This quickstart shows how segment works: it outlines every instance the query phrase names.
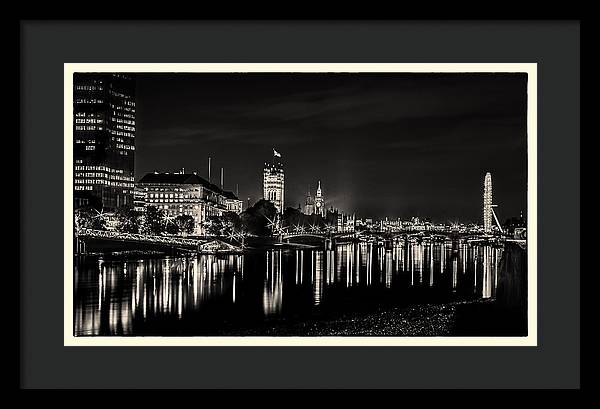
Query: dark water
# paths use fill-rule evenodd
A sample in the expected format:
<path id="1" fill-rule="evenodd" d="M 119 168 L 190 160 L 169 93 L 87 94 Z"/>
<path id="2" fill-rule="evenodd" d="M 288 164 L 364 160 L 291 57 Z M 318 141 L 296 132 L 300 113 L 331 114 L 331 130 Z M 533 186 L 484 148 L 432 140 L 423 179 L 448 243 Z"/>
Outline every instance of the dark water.
<path id="1" fill-rule="evenodd" d="M 186 257 L 136 258 L 77 257 L 75 264 L 75 335 L 223 335 L 235 330 L 258 329 L 266 325 L 283 325 L 301 320 L 335 316 L 345 313 L 369 311 L 382 306 L 405 306 L 417 303 L 440 302 L 494 297 L 498 282 L 499 267 L 504 247 L 463 242 L 421 243 L 402 241 L 387 249 L 376 243 L 339 244 L 332 250 L 274 250 L 251 252 L 241 255 L 202 255 Z"/>

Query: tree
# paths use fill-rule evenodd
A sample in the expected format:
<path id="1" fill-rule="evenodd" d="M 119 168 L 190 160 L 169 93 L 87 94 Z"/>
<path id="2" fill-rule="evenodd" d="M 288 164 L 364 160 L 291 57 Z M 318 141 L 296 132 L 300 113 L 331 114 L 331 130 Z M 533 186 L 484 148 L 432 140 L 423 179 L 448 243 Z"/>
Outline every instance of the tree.
<path id="1" fill-rule="evenodd" d="M 148 206 L 146 209 L 145 221 L 144 226 L 144 233 L 158 235 L 164 232 L 166 229 L 165 215 L 163 211 L 154 206 Z"/>
<path id="2" fill-rule="evenodd" d="M 180 215 L 175 218 L 175 224 L 177 227 L 179 233 L 185 235 L 190 234 L 194 232 L 195 224 L 194 218 L 189 215 Z"/>
<path id="3" fill-rule="evenodd" d="M 168 218 L 165 222 L 164 231 L 169 234 L 173 235 L 177 235 L 179 233 L 179 229 L 175 221 L 175 218 Z"/>
<path id="4" fill-rule="evenodd" d="M 221 216 L 212 216 L 208 218 L 208 223 L 206 223 L 206 230 L 209 235 L 223 236 L 227 236 L 240 231 L 243 229 L 242 222 L 239 215 L 233 212 L 226 212 Z"/>
<path id="5" fill-rule="evenodd" d="M 241 222 L 244 230 L 252 234 L 260 236 L 267 236 L 271 234 L 271 230 L 268 226 L 269 220 L 274 220 L 277 214 L 277 210 L 272 202 L 262 199 L 244 211 L 241 215 Z"/>
<path id="6" fill-rule="evenodd" d="M 116 212 L 116 217 L 117 221 L 116 226 L 117 231 L 125 233 L 139 233 L 140 229 L 140 215 L 132 206 L 120 207 Z"/>
<path id="7" fill-rule="evenodd" d="M 76 228 L 80 229 L 82 228 L 98 230 L 106 230 L 106 222 L 102 213 L 91 207 L 87 207 L 83 208 L 80 208 L 75 211 L 75 224 Z"/>
<path id="8" fill-rule="evenodd" d="M 305 215 L 299 210 L 295 208 L 289 207 L 284 210 L 282 218 L 282 226 L 287 227 L 299 226 L 303 224 Z"/>
<path id="9" fill-rule="evenodd" d="M 226 228 L 232 231 L 241 231 L 243 227 L 240 215 L 234 212 L 225 212 L 222 217 Z"/>

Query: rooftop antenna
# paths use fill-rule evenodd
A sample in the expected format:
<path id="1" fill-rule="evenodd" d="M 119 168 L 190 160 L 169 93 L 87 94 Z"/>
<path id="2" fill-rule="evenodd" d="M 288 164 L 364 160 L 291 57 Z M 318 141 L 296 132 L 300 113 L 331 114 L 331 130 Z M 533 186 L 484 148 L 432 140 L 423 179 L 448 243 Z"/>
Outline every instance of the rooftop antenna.
<path id="1" fill-rule="evenodd" d="M 239 184 L 236 183 L 236 195 L 239 199 Z"/>
<path id="2" fill-rule="evenodd" d="M 221 176 L 220 181 L 221 189 L 223 189 L 224 183 L 224 169 L 225 168 L 221 167 Z"/>
<path id="3" fill-rule="evenodd" d="M 208 160 L 208 180 L 210 183 L 211 179 L 211 158 L 209 155 Z"/>

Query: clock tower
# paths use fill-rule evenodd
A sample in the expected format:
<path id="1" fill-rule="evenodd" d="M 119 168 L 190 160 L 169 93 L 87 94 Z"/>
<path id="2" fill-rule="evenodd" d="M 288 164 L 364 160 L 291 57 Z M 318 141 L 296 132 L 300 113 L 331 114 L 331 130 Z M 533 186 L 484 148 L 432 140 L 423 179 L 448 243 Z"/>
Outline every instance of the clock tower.
<path id="1" fill-rule="evenodd" d="M 319 180 L 318 185 L 318 187 L 316 193 L 316 195 L 314 201 L 315 209 L 315 213 L 320 215 L 325 218 L 325 212 L 324 199 L 322 195 L 321 185 Z"/>

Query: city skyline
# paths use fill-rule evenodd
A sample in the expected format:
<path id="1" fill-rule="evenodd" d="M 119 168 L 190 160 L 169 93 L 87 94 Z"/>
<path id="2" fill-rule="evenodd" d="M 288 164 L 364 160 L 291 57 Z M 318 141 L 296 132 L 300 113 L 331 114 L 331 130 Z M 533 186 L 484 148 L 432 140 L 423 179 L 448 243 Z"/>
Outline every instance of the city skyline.
<path id="1" fill-rule="evenodd" d="M 225 189 L 235 190 L 238 184 L 240 199 L 254 203 L 262 197 L 262 165 L 268 160 L 273 146 L 282 154 L 286 171 L 285 207 L 304 206 L 307 189 L 321 180 L 327 208 L 333 206 L 361 217 L 394 218 L 426 217 L 435 222 L 455 221 L 481 223 L 481 179 L 488 172 L 493 173 L 495 195 L 498 199 L 498 215 L 503 220 L 526 210 L 526 80 L 526 74 L 495 74 L 137 74 L 137 132 L 136 179 L 151 171 L 174 171 L 184 167 L 207 178 L 208 156 L 212 158 L 213 176 L 221 168 L 225 168 Z"/>

